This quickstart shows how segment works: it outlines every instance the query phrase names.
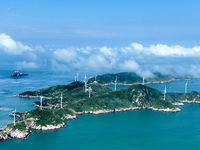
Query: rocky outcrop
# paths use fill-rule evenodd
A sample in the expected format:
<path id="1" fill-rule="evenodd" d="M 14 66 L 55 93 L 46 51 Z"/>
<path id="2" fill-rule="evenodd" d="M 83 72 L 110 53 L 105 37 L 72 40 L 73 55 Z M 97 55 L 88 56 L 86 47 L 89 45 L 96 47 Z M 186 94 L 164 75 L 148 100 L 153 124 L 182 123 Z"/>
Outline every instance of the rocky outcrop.
<path id="1" fill-rule="evenodd" d="M 2 132 L 0 132 L 0 141 L 5 140 L 11 139 L 10 138 L 7 133 L 5 134 Z"/>
<path id="2" fill-rule="evenodd" d="M 160 109 L 151 107 L 149 108 L 155 111 L 169 112 L 180 112 L 181 110 L 182 109 L 176 108 L 172 109 L 168 108 L 164 109 Z"/>
<path id="3" fill-rule="evenodd" d="M 42 96 L 37 96 L 23 95 L 14 95 L 11 97 L 16 97 L 29 98 L 40 98 Z M 47 97 L 43 96 L 43 98 L 47 99 L 51 99 L 51 97 Z"/>
<path id="4" fill-rule="evenodd" d="M 178 106 L 185 105 L 181 102 L 180 102 L 171 103 L 175 106 Z"/>
<path id="5" fill-rule="evenodd" d="M 22 139 L 27 138 L 29 134 L 28 131 L 29 130 L 23 131 L 21 131 L 17 129 L 14 131 L 10 132 L 10 136 L 13 138 L 17 138 Z"/>
<path id="6" fill-rule="evenodd" d="M 34 118 L 29 118 L 25 123 L 25 124 L 29 129 L 44 130 L 51 130 L 63 128 L 65 125 L 65 123 L 64 122 L 60 124 L 54 125 L 40 126 L 42 125 L 36 125 L 36 123 L 37 117 L 36 119 Z"/>
<path id="7" fill-rule="evenodd" d="M 65 120 L 73 120 L 77 118 L 77 116 L 75 115 L 70 115 L 68 114 L 64 116 L 60 119 Z"/>
<path id="8" fill-rule="evenodd" d="M 131 107 L 127 108 L 122 108 L 118 109 L 104 110 L 105 109 L 101 110 L 93 111 L 88 111 L 88 113 L 93 114 L 97 114 L 95 115 L 106 113 L 117 112 L 128 111 L 132 110 L 141 109 L 141 107 Z"/>
<path id="9" fill-rule="evenodd" d="M 102 109 L 104 110 L 91 111 L 88 111 L 88 113 L 97 115 L 97 114 L 110 113 L 115 111 L 113 110 L 106 110 Z"/>
<path id="10" fill-rule="evenodd" d="M 160 109 L 152 107 L 130 107 L 128 108 L 113 109 L 105 110 L 105 109 L 94 111 L 88 111 L 78 112 L 74 112 L 77 114 L 89 114 L 87 113 L 91 114 L 95 114 L 95 115 L 107 113 L 116 112 L 120 112 L 133 110 L 144 109 L 151 109 L 155 111 L 171 112 L 178 112 L 182 110 L 178 108 L 169 109 L 171 108 L 161 109 Z"/>
<path id="11" fill-rule="evenodd" d="M 41 126 L 41 125 L 33 127 L 31 128 L 38 130 L 53 130 L 63 128 L 65 125 L 64 121 L 63 123 L 55 125 L 53 125 Z"/>
<path id="12" fill-rule="evenodd" d="M 200 101 L 192 100 L 183 100 L 180 102 L 185 103 L 200 103 Z"/>
<path id="13" fill-rule="evenodd" d="M 2 131 L 1 133 L 0 131 L 0 141 L 3 140 L 7 140 L 11 138 L 13 138 L 24 139 L 28 137 L 28 134 L 29 136 L 28 130 L 23 131 L 17 130 L 19 129 L 13 130 L 13 129 L 6 126 Z"/>

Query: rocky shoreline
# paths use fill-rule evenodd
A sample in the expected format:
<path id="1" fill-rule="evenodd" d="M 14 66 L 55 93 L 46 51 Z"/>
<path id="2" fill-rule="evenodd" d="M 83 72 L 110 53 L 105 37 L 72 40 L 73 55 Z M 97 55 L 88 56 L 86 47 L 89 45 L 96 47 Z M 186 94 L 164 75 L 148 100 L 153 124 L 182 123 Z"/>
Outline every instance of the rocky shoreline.
<path id="1" fill-rule="evenodd" d="M 185 104 L 183 103 L 200 103 L 200 101 L 192 100 L 182 100 L 179 102 L 171 103 L 175 106 L 181 106 Z"/>
<path id="2" fill-rule="evenodd" d="M 192 80 L 190 79 L 177 79 L 173 78 L 169 80 L 157 81 L 152 81 L 146 82 L 143 84 L 160 84 L 166 83 L 174 81 L 187 80 Z M 128 86 L 135 84 L 142 84 L 144 83 L 140 82 L 136 82 L 138 83 L 131 83 L 133 84 L 129 83 L 130 84 L 122 83 L 117 83 L 117 85 L 130 85 Z M 111 83 L 101 84 L 101 86 L 114 85 L 116 84 L 112 82 Z"/>
<path id="3" fill-rule="evenodd" d="M 31 131 L 32 133 L 31 129 L 40 130 L 57 130 L 62 128 L 66 126 L 65 122 L 63 121 L 66 120 L 72 120 L 77 118 L 77 116 L 75 115 L 70 115 L 68 114 L 62 117 L 63 122 L 60 124 L 54 125 L 40 126 L 42 125 L 36 126 L 36 125 L 35 121 L 38 119 L 32 118 L 31 118 L 26 121 L 24 121 L 26 126 L 26 130 L 25 131 L 21 131 L 17 129 L 13 131 L 13 129 L 7 126 L 3 127 L 5 128 L 0 129 L 1 132 L 0 137 L 0 141 L 8 140 L 12 138 L 25 139 L 27 138 L 30 133 Z"/>
<path id="4" fill-rule="evenodd" d="M 166 108 L 168 109 L 161 109 L 150 107 L 151 109 L 155 111 L 168 112 L 180 112 L 182 110 L 178 108 L 172 109 Z"/>
<path id="5" fill-rule="evenodd" d="M 15 97 L 28 98 L 40 98 L 41 96 L 37 96 L 23 95 L 14 95 L 11 97 Z M 46 97 L 42 96 L 44 99 L 51 99 L 51 97 Z"/>
<path id="6" fill-rule="evenodd" d="M 200 103 L 200 101 L 192 100 L 193 101 L 185 100 L 180 101 L 183 103 Z"/>
<path id="7" fill-rule="evenodd" d="M 60 129 L 66 126 L 64 120 L 70 120 L 77 119 L 77 115 L 84 114 L 92 114 L 96 115 L 115 112 L 120 112 L 133 110 L 146 109 L 150 109 L 154 111 L 169 112 L 179 112 L 182 110 L 178 108 L 171 109 L 169 108 L 164 109 L 160 109 L 152 107 L 129 107 L 129 108 L 111 109 L 105 110 L 107 109 L 98 110 L 94 111 L 90 111 L 76 112 L 74 110 L 70 109 L 74 114 L 75 115 L 71 115 L 67 114 L 62 117 L 63 123 L 55 125 L 50 125 L 44 126 L 38 125 L 40 126 L 36 126 L 36 122 L 37 118 L 30 118 L 26 121 L 24 121 L 26 126 L 26 130 L 25 131 L 21 131 L 17 129 L 13 131 L 12 128 L 10 128 L 7 126 L 0 130 L 4 132 L 0 132 L 1 133 L 0 136 L 0 141 L 5 140 L 9 140 L 7 139 L 14 138 L 23 139 L 27 138 L 29 134 L 31 129 L 40 130 L 53 130 Z M 200 101 L 192 101 L 184 100 L 180 102 L 173 103 L 173 105 L 177 106 L 178 105 L 185 105 L 182 103 L 200 103 Z M 12 114 L 11 115 L 12 117 Z"/>
<path id="8" fill-rule="evenodd" d="M 17 129 L 13 131 L 13 129 L 6 126 L 7 127 L 5 127 L 1 129 L 3 133 L 1 134 L 0 135 L 0 141 L 5 140 L 7 140 L 11 138 L 26 139 L 28 137 L 29 133 L 28 129 L 24 130 L 26 131 L 21 131 Z"/>
<path id="9" fill-rule="evenodd" d="M 7 126 L 1 129 L 5 134 L 0 134 L 0 141 L 5 140 L 9 140 L 7 139 L 13 138 L 24 139 L 28 137 L 30 129 L 43 130 L 53 130 L 60 129 L 66 126 L 66 125 L 64 122 L 60 124 L 54 125 L 40 126 L 42 125 L 36 126 L 35 120 L 37 119 L 33 118 L 30 118 L 29 121 L 25 121 L 26 129 L 26 131 L 21 131 L 17 129 L 13 131 L 12 128 L 7 127 Z M 130 107 L 128 108 L 113 109 L 105 110 L 105 109 L 94 111 L 89 111 L 77 112 L 73 111 L 75 115 L 70 115 L 68 114 L 62 117 L 62 121 L 67 120 L 73 119 L 72 120 L 77 118 L 77 115 L 82 114 L 92 114 L 96 115 L 115 112 L 120 112 L 133 110 L 146 109 L 150 109 L 154 111 L 171 112 L 177 112 L 182 111 L 178 108 L 172 109 L 166 108 L 168 109 L 159 109 L 151 107 L 144 107 L 146 108 L 140 107 Z"/>
<path id="10" fill-rule="evenodd" d="M 169 108 L 164 109 L 160 109 L 152 107 L 131 107 L 127 108 L 113 109 L 106 110 L 104 108 L 103 110 L 91 111 L 76 112 L 74 113 L 79 115 L 82 114 L 92 114 L 96 115 L 115 112 L 120 112 L 133 110 L 146 109 L 150 109 L 155 111 L 170 112 L 179 112 L 182 110 L 178 108 L 171 109 Z"/>
<path id="11" fill-rule="evenodd" d="M 185 104 L 181 102 L 174 102 L 176 103 L 171 103 L 175 106 L 181 106 Z"/>

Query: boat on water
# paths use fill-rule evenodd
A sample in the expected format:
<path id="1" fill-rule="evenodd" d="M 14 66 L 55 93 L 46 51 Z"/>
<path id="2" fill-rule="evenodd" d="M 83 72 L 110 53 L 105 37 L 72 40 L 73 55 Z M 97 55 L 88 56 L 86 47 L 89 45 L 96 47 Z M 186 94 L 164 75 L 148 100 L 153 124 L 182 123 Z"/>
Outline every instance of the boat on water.
<path id="1" fill-rule="evenodd" d="M 14 73 L 9 76 L 12 77 L 16 77 L 23 76 L 27 76 L 29 74 L 27 73 L 20 73 L 19 71 L 15 71 L 11 73 Z"/>

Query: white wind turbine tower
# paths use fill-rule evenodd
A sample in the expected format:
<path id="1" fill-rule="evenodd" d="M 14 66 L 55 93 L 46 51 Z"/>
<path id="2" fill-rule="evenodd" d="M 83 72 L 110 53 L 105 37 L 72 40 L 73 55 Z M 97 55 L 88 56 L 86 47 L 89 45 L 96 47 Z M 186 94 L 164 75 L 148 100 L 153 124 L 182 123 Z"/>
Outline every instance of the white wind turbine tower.
<path id="1" fill-rule="evenodd" d="M 144 85 L 144 80 L 145 78 L 143 76 L 143 84 L 141 85 Z"/>
<path id="2" fill-rule="evenodd" d="M 96 74 L 94 83 L 96 84 L 98 82 L 96 80 L 97 76 Z"/>
<path id="3" fill-rule="evenodd" d="M 16 107 L 14 111 L 13 110 L 14 116 L 14 127 L 16 124 L 15 119 Z"/>
<path id="4" fill-rule="evenodd" d="M 164 101 L 166 98 L 166 87 L 165 85 L 164 96 Z"/>
<path id="5" fill-rule="evenodd" d="M 85 82 L 84 80 L 85 84 L 85 93 L 87 90 L 87 78 L 85 74 Z"/>
<path id="6" fill-rule="evenodd" d="M 75 77 L 75 83 L 76 81 L 76 75 Z"/>
<path id="7" fill-rule="evenodd" d="M 187 93 L 187 88 L 188 80 L 185 85 L 185 93 Z"/>
<path id="8" fill-rule="evenodd" d="M 63 96 L 61 91 L 61 98 L 60 96 L 61 100 L 61 107 L 62 109 L 62 104 Z"/>
<path id="9" fill-rule="evenodd" d="M 42 111 L 42 101 L 43 97 L 41 95 L 40 97 L 40 108 Z"/>
<path id="10" fill-rule="evenodd" d="M 89 92 L 89 97 L 91 97 L 92 88 L 90 86 L 88 90 Z"/>
<path id="11" fill-rule="evenodd" d="M 116 77 L 115 84 L 115 91 L 116 89 L 117 79 L 117 75 Z"/>

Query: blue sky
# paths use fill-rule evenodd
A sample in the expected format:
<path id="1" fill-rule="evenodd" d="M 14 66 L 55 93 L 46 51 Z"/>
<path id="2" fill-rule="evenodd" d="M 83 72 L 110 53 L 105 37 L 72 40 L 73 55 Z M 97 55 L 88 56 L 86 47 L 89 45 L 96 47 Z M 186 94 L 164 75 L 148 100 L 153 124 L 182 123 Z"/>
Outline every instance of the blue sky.
<path id="1" fill-rule="evenodd" d="M 9 61 L 15 59 L 14 65 L 16 69 L 38 68 L 45 67 L 50 64 L 52 69 L 65 68 L 65 70 L 76 69 L 81 69 L 99 71 L 110 71 L 114 70 L 121 71 L 137 71 L 135 72 L 150 74 L 149 72 L 161 70 L 168 73 L 169 68 L 178 68 L 183 71 L 186 64 L 198 71 L 193 74 L 200 74 L 198 57 L 199 59 L 200 34 L 200 1 L 196 0 L 122 0 L 61 0 L 57 1 L 53 0 L 30 1 L 24 0 L 0 0 L 0 50 L 1 56 L 5 56 L 0 61 L 4 63 Z M 81 65 L 83 63 L 88 63 L 88 68 Z M 41 57 L 44 61 L 39 61 Z"/>
<path id="2" fill-rule="evenodd" d="M 179 44 L 185 46 L 193 46 L 198 44 L 198 38 L 200 38 L 200 8 L 199 10 L 200 2 L 196 0 L 189 1 L 183 0 L 124 0 L 126 1 L 118 0 L 60 0 L 58 1 L 52 0 L 32 1 L 20 0 L 1 0 L 0 5 L 1 6 L 0 13 L 0 32 L 5 33 L 18 40 L 32 44 L 47 44 L 52 43 L 57 45 L 64 44 L 71 46 L 78 45 L 84 46 L 87 45 L 100 45 L 122 46 L 135 42 L 146 44 L 157 44 L 157 43 L 174 45 Z"/>

